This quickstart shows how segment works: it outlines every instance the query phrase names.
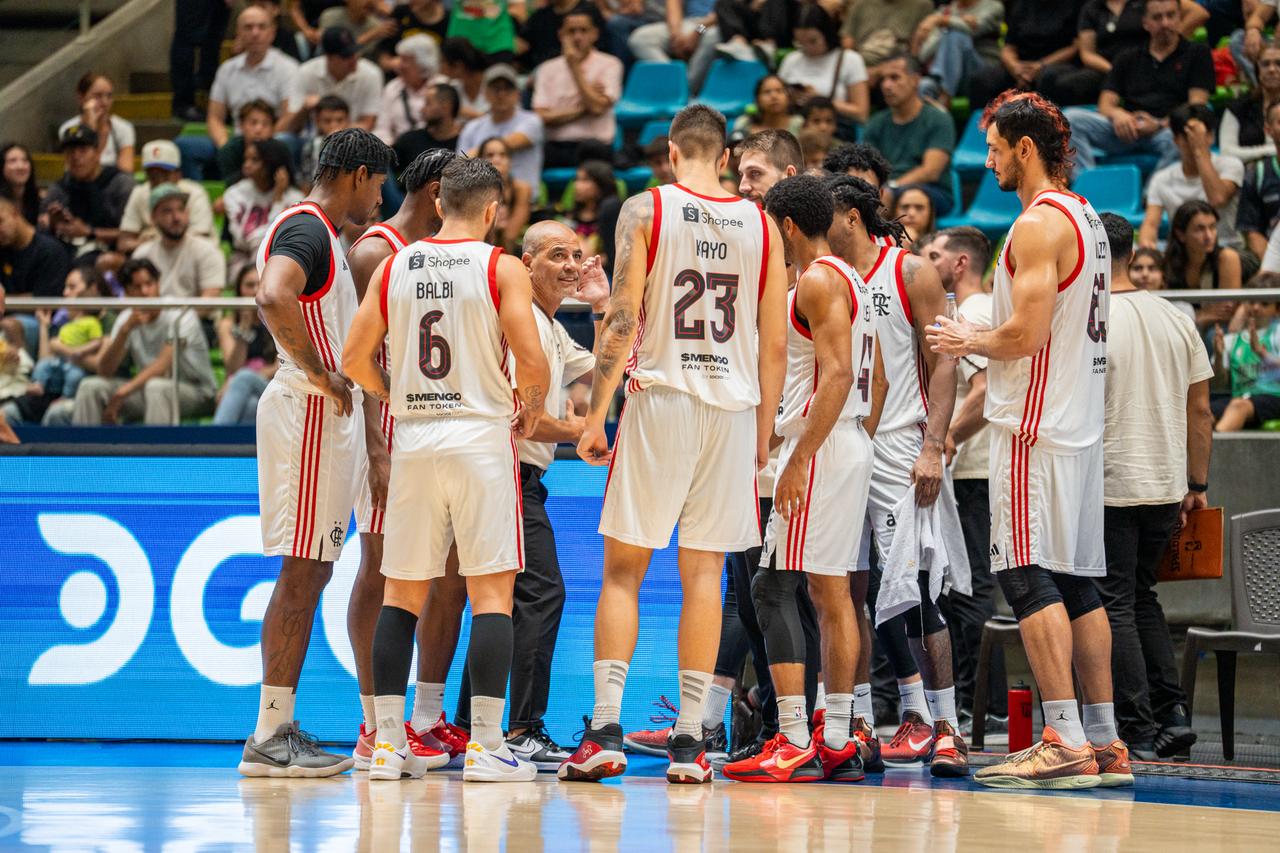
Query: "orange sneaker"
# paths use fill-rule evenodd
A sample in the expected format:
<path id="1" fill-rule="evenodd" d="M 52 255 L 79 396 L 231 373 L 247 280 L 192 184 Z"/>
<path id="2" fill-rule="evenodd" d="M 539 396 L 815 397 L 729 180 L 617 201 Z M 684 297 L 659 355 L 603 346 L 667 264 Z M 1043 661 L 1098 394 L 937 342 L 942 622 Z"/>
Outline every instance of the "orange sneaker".
<path id="1" fill-rule="evenodd" d="M 1128 748 L 1122 741 L 1116 740 L 1104 747 L 1091 747 L 1098 766 L 1101 780 L 1099 787 L 1115 787 L 1130 786 L 1134 784 L 1134 778 L 1130 762 Z"/>
<path id="2" fill-rule="evenodd" d="M 1059 735 L 1051 727 L 1045 726 L 1040 742 L 1025 750 L 1009 755 L 1002 763 L 981 769 L 974 777 L 975 782 L 991 787 L 1008 788 L 1063 789 L 1069 790 L 1097 787 L 1102 781 L 1094 751 L 1087 743 L 1079 749 L 1073 749 L 1064 744 Z"/>
<path id="3" fill-rule="evenodd" d="M 769 740 L 757 755 L 738 762 L 726 764 L 721 773 L 727 778 L 742 782 L 782 783 L 791 782 L 811 782 L 822 781 L 825 776 L 823 763 L 818 754 L 817 741 L 813 739 L 807 748 L 802 749 L 790 742 L 785 735 L 780 733 Z"/>
<path id="4" fill-rule="evenodd" d="M 945 778 L 963 777 L 969 775 L 968 758 L 968 751 L 966 743 L 947 721 L 941 720 L 935 723 L 933 737 L 933 753 L 930 763 L 931 776 Z"/>

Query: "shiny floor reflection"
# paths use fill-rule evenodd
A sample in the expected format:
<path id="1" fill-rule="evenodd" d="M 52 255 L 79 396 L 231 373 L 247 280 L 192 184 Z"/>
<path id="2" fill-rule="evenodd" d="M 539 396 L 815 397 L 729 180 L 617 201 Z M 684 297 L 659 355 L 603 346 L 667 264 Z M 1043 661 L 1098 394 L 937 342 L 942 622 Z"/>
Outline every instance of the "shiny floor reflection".
<path id="1" fill-rule="evenodd" d="M 670 786 L 658 777 L 630 776 L 622 784 L 568 785 L 546 776 L 531 784 L 464 785 L 456 773 L 434 773 L 420 781 L 370 784 L 363 775 L 324 780 L 240 779 L 230 767 L 27 766 L 0 767 L 0 849 L 139 851 L 436 851 L 572 851 L 859 850 L 944 852 L 977 850 L 1068 851 L 1192 850 L 1199 853 L 1272 849 L 1280 829 L 1280 811 L 1147 802 L 1140 792 L 1041 796 L 974 790 L 969 783 L 935 785 L 922 773 L 892 773 L 862 785 L 749 785 L 721 782 L 711 786 Z M 1279 808 L 1280 786 L 1248 785 L 1255 806 Z"/>

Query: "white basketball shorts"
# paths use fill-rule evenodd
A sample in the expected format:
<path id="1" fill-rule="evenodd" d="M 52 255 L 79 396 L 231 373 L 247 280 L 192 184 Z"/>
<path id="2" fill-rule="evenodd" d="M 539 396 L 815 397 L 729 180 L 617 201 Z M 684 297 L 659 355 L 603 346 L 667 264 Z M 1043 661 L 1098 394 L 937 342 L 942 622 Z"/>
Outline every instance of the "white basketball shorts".
<path id="1" fill-rule="evenodd" d="M 375 509 L 368 481 L 368 457 L 363 440 L 360 445 L 361 449 L 357 472 L 358 484 L 358 494 L 355 505 L 355 515 L 358 533 L 384 534 L 385 509 Z M 391 445 L 395 422 L 386 403 L 379 400 L 380 427 L 389 449 Z"/>
<path id="2" fill-rule="evenodd" d="M 873 441 L 874 453 L 874 466 L 871 478 L 868 503 L 868 512 L 878 551 L 882 559 L 890 552 L 896 521 L 893 515 L 893 509 L 911 487 L 911 471 L 923 446 L 924 433 L 920 426 L 912 425 L 887 432 L 876 434 Z"/>

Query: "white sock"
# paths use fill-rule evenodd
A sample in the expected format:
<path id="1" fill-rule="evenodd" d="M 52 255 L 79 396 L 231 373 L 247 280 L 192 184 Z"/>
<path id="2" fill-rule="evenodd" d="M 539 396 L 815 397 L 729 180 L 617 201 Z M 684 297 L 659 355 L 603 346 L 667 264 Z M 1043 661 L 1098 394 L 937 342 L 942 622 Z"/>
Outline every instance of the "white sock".
<path id="1" fill-rule="evenodd" d="M 924 694 L 929 712 L 935 721 L 946 720 L 958 734 L 959 726 L 955 705 L 955 686 L 937 691 L 924 690 Z"/>
<path id="2" fill-rule="evenodd" d="M 1091 705 L 1087 704 L 1083 706 L 1083 727 L 1090 743 L 1095 746 L 1104 747 L 1119 739 L 1114 717 L 1114 703 L 1100 703 Z"/>
<path id="3" fill-rule="evenodd" d="M 730 689 L 714 683 L 709 688 L 705 702 L 702 722 L 705 729 L 713 729 L 717 726 L 723 724 L 726 709 L 732 694 Z"/>
<path id="4" fill-rule="evenodd" d="M 854 717 L 862 719 L 868 723 L 874 725 L 874 710 L 872 696 L 872 689 L 870 683 L 855 684 L 853 695 L 853 708 L 852 713 Z"/>
<path id="5" fill-rule="evenodd" d="M 853 694 L 830 693 L 826 697 L 827 706 L 824 721 L 824 743 L 833 750 L 839 750 L 844 748 L 850 737 L 851 720 L 852 714 Z"/>
<path id="6" fill-rule="evenodd" d="M 261 743 L 273 737 L 280 725 L 292 723 L 296 696 L 292 687 L 279 687 L 262 684 L 260 692 L 260 701 L 258 715 L 253 737 L 254 743 Z"/>
<path id="7" fill-rule="evenodd" d="M 680 699 L 677 719 L 673 729 L 673 734 L 687 734 L 700 740 L 703 736 L 702 722 L 708 692 L 713 683 L 713 674 L 692 670 L 678 670 L 678 676 L 680 691 Z"/>
<path id="8" fill-rule="evenodd" d="M 364 731 L 370 734 L 376 727 L 376 715 L 374 699 L 373 695 L 360 694 L 359 698 L 362 710 Z"/>
<path id="9" fill-rule="evenodd" d="M 932 726 L 933 720 L 926 699 L 922 681 L 915 681 L 910 683 L 898 685 L 901 707 L 900 712 L 903 719 L 907 713 L 913 711 L 918 714 L 926 725 Z"/>
<path id="10" fill-rule="evenodd" d="M 595 703 L 592 718 L 592 727 L 597 729 L 605 725 L 619 723 L 620 719 L 621 703 L 629 667 L 629 663 L 619 660 L 597 660 L 593 665 Z"/>
<path id="11" fill-rule="evenodd" d="M 397 750 L 404 748 L 407 744 L 407 735 L 404 728 L 405 695 L 400 694 L 374 696 L 374 702 L 378 733 L 377 741 L 388 743 Z"/>
<path id="12" fill-rule="evenodd" d="M 470 703 L 471 713 L 471 723 L 470 738 L 487 750 L 497 750 L 502 744 L 504 739 L 503 734 L 502 721 L 505 710 L 505 697 L 495 697 L 473 696 Z"/>
<path id="13" fill-rule="evenodd" d="M 815 703 L 814 711 L 825 710 L 827 706 L 826 701 L 826 694 L 824 682 L 818 680 L 816 688 Z"/>
<path id="14" fill-rule="evenodd" d="M 1080 719 L 1077 705 L 1074 699 L 1041 702 L 1045 726 L 1053 729 L 1067 746 L 1073 749 L 1080 749 L 1088 742 Z"/>
<path id="15" fill-rule="evenodd" d="M 805 698 L 803 694 L 790 696 L 776 696 L 780 731 L 792 744 L 802 749 L 808 748 L 810 741 L 810 733 Z"/>
<path id="16" fill-rule="evenodd" d="M 411 725 L 417 732 L 426 732 L 435 727 L 441 717 L 445 684 L 417 681 L 416 686 Z"/>

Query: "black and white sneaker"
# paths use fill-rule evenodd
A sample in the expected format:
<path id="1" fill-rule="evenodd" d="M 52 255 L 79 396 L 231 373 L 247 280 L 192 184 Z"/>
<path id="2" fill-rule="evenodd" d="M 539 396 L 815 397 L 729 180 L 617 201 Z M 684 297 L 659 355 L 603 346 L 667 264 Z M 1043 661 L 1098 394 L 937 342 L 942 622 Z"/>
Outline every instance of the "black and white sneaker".
<path id="1" fill-rule="evenodd" d="M 559 746 L 546 731 L 541 720 L 519 735 L 506 740 L 507 748 L 518 758 L 535 765 L 540 772 L 554 772 L 567 760 L 571 757 L 571 753 Z"/>
<path id="2" fill-rule="evenodd" d="M 709 763 L 716 768 L 722 767 L 728 760 L 728 741 L 726 729 L 722 722 L 713 728 L 703 728 L 706 756 Z"/>

